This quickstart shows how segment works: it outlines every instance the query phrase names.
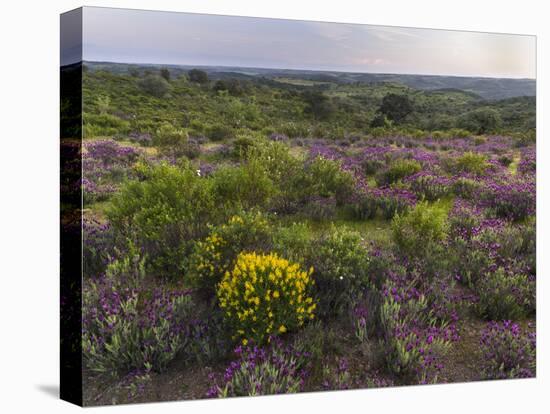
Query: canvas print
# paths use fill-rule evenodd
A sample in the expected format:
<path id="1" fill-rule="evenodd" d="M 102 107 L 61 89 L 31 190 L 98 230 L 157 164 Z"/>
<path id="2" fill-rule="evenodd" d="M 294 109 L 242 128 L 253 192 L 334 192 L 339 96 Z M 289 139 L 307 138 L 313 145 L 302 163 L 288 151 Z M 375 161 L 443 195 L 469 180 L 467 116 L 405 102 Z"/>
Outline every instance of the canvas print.
<path id="1" fill-rule="evenodd" d="M 536 118 L 535 36 L 87 7 L 61 15 L 61 339 L 62 345 L 61 392 L 64 399 L 86 406 L 141 402 L 281 394 L 536 377 Z"/>

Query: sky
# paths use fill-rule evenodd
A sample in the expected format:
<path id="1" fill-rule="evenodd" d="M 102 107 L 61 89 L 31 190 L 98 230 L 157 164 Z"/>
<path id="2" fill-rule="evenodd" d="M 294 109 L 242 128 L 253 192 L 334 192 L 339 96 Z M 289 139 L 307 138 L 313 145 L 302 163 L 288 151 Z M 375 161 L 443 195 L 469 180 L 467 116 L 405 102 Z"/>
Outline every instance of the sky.
<path id="1" fill-rule="evenodd" d="M 334 23 L 150 11 L 86 7 L 83 13 L 83 60 L 112 62 L 254 67 L 359 72 L 525 78 L 536 78 L 536 41 L 534 36 L 501 34 Z"/>

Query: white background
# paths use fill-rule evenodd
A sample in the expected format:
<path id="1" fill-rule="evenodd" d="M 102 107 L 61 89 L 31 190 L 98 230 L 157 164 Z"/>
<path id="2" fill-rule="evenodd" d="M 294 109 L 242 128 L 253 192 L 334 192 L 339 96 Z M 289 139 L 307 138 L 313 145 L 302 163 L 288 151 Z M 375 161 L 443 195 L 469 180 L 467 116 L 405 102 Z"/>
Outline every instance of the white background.
<path id="1" fill-rule="evenodd" d="M 0 379 L 0 410 L 5 413 L 58 413 L 75 412 L 79 408 L 58 400 L 58 280 L 59 268 L 58 193 L 59 13 L 81 6 L 81 2 L 68 0 L 40 1 L 7 0 L 3 2 L 0 17 Z M 184 0 L 130 1 L 103 0 L 83 3 L 90 5 L 197 12 L 236 15 L 484 31 L 533 34 L 538 35 L 538 184 L 538 341 L 538 376 L 536 380 L 523 380 L 294 395 L 286 396 L 122 406 L 108 409 L 118 413 L 169 412 L 277 413 L 284 412 L 411 412 L 434 413 L 520 412 L 531 413 L 548 411 L 550 398 L 548 330 L 549 286 L 545 272 L 549 261 L 548 224 L 548 191 L 543 189 L 550 181 L 548 174 L 549 144 L 543 128 L 549 117 L 544 105 L 550 98 L 548 77 L 550 49 L 549 12 L 544 10 L 546 1 L 416 0 L 301 1 L 297 0 L 245 1 Z"/>

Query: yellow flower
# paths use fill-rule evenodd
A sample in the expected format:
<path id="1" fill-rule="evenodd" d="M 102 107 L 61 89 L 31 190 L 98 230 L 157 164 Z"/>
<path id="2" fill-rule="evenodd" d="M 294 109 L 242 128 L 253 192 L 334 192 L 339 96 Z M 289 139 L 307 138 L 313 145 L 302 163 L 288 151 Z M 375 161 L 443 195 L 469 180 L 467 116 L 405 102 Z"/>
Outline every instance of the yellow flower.
<path id="1" fill-rule="evenodd" d="M 248 340 L 245 338 L 243 339 L 242 340 L 242 345 L 246 346 L 248 344 Z"/>
<path id="2" fill-rule="evenodd" d="M 279 296 L 280 296 L 278 291 L 277 290 L 273 292 L 273 297 L 275 298 L 279 298 Z"/>
<path id="3" fill-rule="evenodd" d="M 281 325 L 278 330 L 281 333 L 285 333 L 287 330 L 287 328 L 283 325 Z"/>

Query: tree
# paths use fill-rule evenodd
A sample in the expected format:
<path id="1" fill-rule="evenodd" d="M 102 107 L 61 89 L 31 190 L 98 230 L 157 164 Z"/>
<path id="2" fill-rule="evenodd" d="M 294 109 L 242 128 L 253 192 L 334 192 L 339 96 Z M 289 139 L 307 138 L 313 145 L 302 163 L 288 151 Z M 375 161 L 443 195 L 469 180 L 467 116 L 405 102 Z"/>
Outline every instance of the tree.
<path id="1" fill-rule="evenodd" d="M 302 94 L 302 98 L 307 105 L 306 110 L 307 113 L 311 113 L 316 119 L 321 120 L 325 120 L 331 117 L 335 113 L 335 108 L 331 100 L 325 95 L 321 92 L 317 91 L 307 91 Z"/>
<path id="2" fill-rule="evenodd" d="M 383 127 L 387 128 L 391 127 L 391 121 L 389 121 L 385 115 L 381 113 L 377 113 L 374 117 L 370 123 L 370 127 L 372 128 Z"/>
<path id="3" fill-rule="evenodd" d="M 161 68 L 160 71 L 160 76 L 166 80 L 166 81 L 170 81 L 170 72 L 168 68 Z"/>
<path id="4" fill-rule="evenodd" d="M 140 76 L 140 73 L 138 69 L 133 67 L 131 67 L 130 69 L 129 67 L 129 72 L 130 76 L 134 77 L 136 78 Z"/>
<path id="5" fill-rule="evenodd" d="M 413 112 L 413 106 L 410 98 L 406 95 L 391 93 L 386 95 L 385 95 L 379 108 L 378 112 L 386 116 L 390 120 L 396 123 L 402 122 L 409 114 Z"/>
<path id="6" fill-rule="evenodd" d="M 218 91 L 227 91 L 230 95 L 235 96 L 239 96 L 243 94 L 243 89 L 241 84 L 239 80 L 233 79 L 227 80 L 220 80 L 216 81 L 214 85 L 213 90 Z"/>
<path id="7" fill-rule="evenodd" d="M 145 92 L 156 97 L 162 97 L 168 93 L 171 89 L 171 85 L 163 78 L 157 75 L 153 75 L 151 74 L 140 80 L 138 84 Z"/>
<path id="8" fill-rule="evenodd" d="M 202 70 L 197 69 L 193 69 L 188 72 L 188 74 L 189 80 L 196 83 L 203 84 L 208 82 L 208 76 L 206 72 Z"/>
<path id="9" fill-rule="evenodd" d="M 499 113 L 497 110 L 490 108 L 478 108 L 478 109 L 468 112 L 460 117 L 459 121 L 459 125 L 464 128 L 476 133 L 481 134 L 496 132 L 501 125 L 502 121 Z"/>

